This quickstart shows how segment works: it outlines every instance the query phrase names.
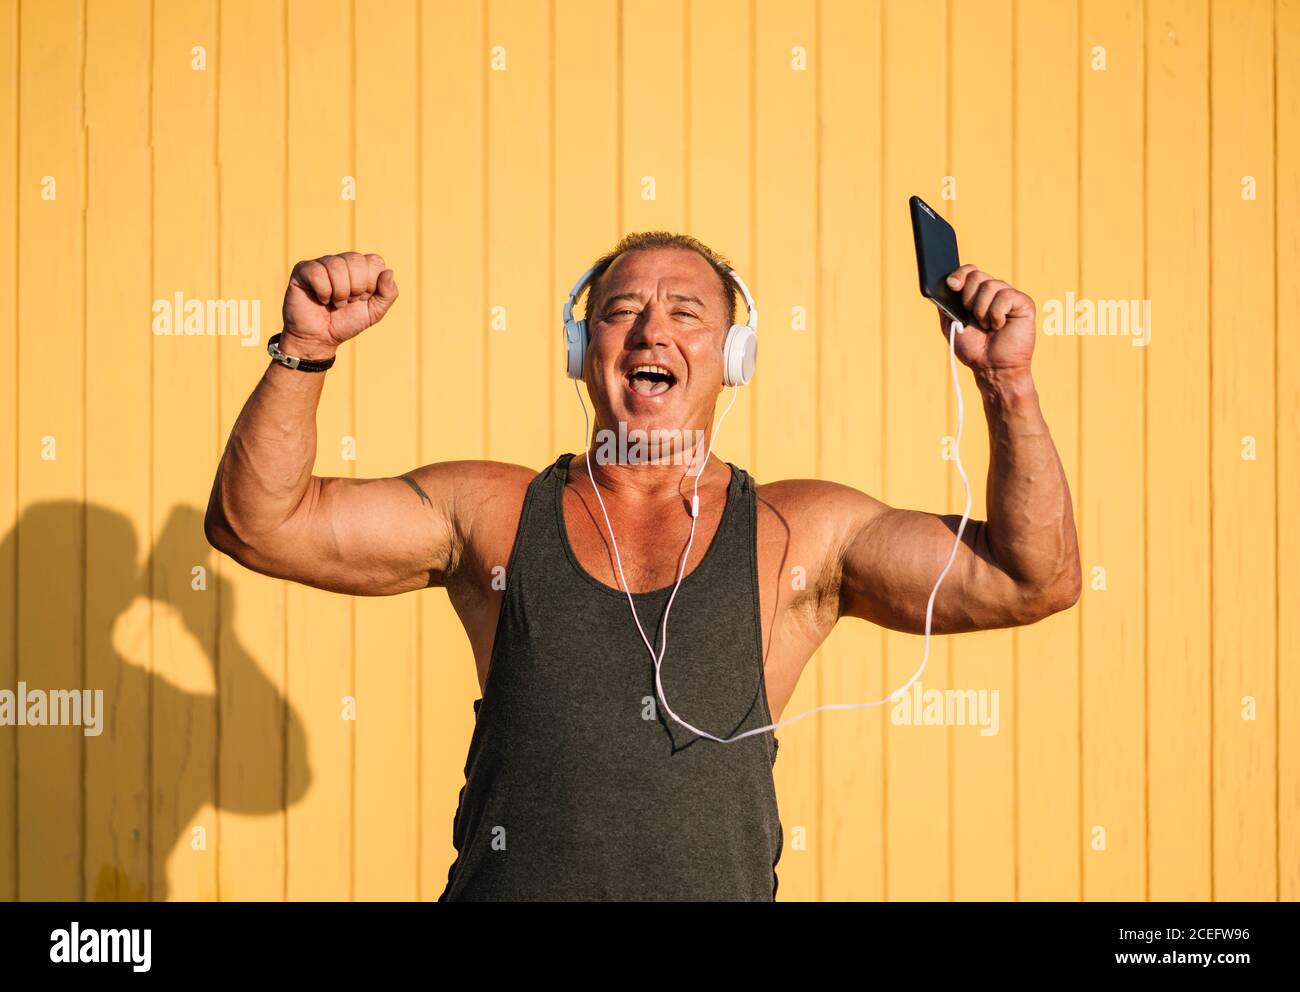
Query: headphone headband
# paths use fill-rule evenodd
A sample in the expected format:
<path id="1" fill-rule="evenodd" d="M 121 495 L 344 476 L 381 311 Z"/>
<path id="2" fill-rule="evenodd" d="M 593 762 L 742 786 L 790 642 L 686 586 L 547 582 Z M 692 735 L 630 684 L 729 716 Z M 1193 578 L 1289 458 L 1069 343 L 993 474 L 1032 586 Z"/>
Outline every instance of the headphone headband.
<path id="1" fill-rule="evenodd" d="M 569 294 L 568 299 L 563 308 L 563 320 L 566 325 L 572 320 L 572 315 L 573 307 L 583 289 L 587 284 L 597 266 L 593 265 L 584 272 Z"/>

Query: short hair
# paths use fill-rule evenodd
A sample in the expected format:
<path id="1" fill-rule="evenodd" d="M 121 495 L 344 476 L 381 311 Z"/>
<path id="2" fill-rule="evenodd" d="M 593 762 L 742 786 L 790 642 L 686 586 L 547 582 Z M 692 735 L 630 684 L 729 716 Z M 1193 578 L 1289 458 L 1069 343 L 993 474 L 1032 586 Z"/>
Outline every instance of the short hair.
<path id="1" fill-rule="evenodd" d="M 586 316 L 589 321 L 593 316 L 593 303 L 597 298 L 600 279 L 618 257 L 629 252 L 662 248 L 676 248 L 689 250 L 698 254 L 708 262 L 719 278 L 726 307 L 728 328 L 736 322 L 736 285 L 730 274 L 732 267 L 726 259 L 694 237 L 665 231 L 650 231 L 629 234 L 622 238 L 615 247 L 597 260 L 586 289 Z"/>

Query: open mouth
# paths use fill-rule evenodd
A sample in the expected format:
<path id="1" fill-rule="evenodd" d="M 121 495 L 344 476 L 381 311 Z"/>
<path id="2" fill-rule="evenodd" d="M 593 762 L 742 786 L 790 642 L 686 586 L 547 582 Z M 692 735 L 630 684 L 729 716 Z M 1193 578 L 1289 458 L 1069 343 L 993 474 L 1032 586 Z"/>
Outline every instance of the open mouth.
<path id="1" fill-rule="evenodd" d="M 652 396 L 664 394 L 675 385 L 677 380 L 673 373 L 661 365 L 643 364 L 635 367 L 626 373 L 625 378 L 629 389 L 639 395 Z"/>

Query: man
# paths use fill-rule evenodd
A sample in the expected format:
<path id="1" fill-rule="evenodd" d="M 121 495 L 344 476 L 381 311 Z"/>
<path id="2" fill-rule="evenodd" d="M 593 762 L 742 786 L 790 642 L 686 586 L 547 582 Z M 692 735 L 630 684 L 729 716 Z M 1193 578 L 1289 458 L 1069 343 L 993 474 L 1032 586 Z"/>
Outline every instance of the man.
<path id="1" fill-rule="evenodd" d="M 473 647 L 481 692 L 453 834 L 457 853 L 442 899 L 773 899 L 782 838 L 772 777 L 777 744 L 770 731 L 739 736 L 778 721 L 806 663 L 841 617 L 855 617 L 898 630 L 922 633 L 928 596 L 954 544 L 954 518 L 888 506 L 852 488 L 813 479 L 756 484 L 748 474 L 712 455 L 698 472 L 698 519 L 685 566 L 695 480 L 677 458 L 615 460 L 564 455 L 544 471 L 481 460 L 431 464 L 389 480 L 314 477 L 316 407 L 326 376 L 272 362 L 241 413 L 217 471 L 204 529 L 212 545 L 255 571 L 349 594 L 384 595 L 445 586 Z M 949 278 L 978 322 L 957 337 L 955 350 L 982 390 L 991 443 L 987 521 L 971 521 L 934 605 L 933 632 L 952 633 L 1032 623 L 1078 601 L 1080 569 L 1068 484 L 1038 404 L 1029 367 L 1036 329 L 1033 300 L 968 264 Z M 723 379 L 723 340 L 735 321 L 735 288 L 726 262 L 692 237 L 655 232 L 629 236 L 596 264 L 587 290 L 588 338 L 581 368 L 595 413 L 594 431 L 710 431 Z M 399 292 L 382 257 L 348 252 L 295 265 L 284 300 L 280 353 L 320 363 L 384 316 Z M 660 621 L 680 575 L 666 634 Z M 663 659 L 659 683 L 646 641 Z M 790 582 L 792 565 L 803 566 L 805 582 Z"/>

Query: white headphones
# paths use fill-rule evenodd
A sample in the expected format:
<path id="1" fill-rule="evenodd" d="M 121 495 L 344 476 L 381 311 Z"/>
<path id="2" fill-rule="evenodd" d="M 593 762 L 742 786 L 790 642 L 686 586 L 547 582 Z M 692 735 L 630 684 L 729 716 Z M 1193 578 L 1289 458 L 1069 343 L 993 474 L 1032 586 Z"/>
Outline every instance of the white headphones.
<path id="1" fill-rule="evenodd" d="M 755 369 L 757 353 L 757 311 L 750 291 L 733 269 L 728 271 L 746 300 L 749 317 L 747 324 L 733 324 L 728 332 L 723 347 L 724 369 L 724 384 L 731 386 L 746 385 L 751 379 Z M 567 375 L 574 380 L 582 380 L 586 349 L 589 345 L 588 322 L 586 318 L 574 320 L 573 307 L 579 295 L 590 279 L 596 266 L 591 266 L 581 277 L 571 291 L 563 309 Z"/>

